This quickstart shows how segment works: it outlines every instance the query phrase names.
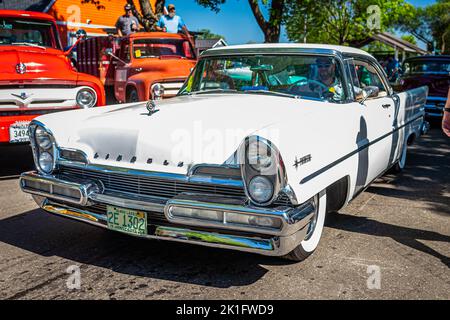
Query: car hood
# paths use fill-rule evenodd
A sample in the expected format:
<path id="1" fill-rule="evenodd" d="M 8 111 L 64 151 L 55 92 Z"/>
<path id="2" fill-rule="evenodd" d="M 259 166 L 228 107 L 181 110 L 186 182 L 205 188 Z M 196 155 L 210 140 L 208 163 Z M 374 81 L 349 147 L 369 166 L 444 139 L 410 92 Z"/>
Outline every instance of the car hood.
<path id="1" fill-rule="evenodd" d="M 36 48 L 32 48 L 21 46 L 9 46 L 4 48 L 0 48 L 1 61 L 0 64 L 0 81 L 23 81 L 41 79 L 50 80 L 77 81 L 77 74 L 71 67 L 67 59 L 61 51 L 53 49 Z M 23 74 L 19 74 L 16 70 L 16 66 L 21 63 L 25 64 L 26 68 L 26 72 Z"/>
<path id="2" fill-rule="evenodd" d="M 404 77 L 401 82 L 402 84 L 402 91 L 404 91 L 420 87 L 426 85 L 429 89 L 429 96 L 447 97 L 449 85 L 450 85 L 450 74 L 412 74 Z"/>
<path id="3" fill-rule="evenodd" d="M 244 94 L 228 94 L 216 95 L 209 94 L 178 97 L 157 102 L 156 112 L 150 115 L 144 103 L 111 106 L 97 109 L 72 111 L 42 116 L 36 119 L 45 124 L 53 132 L 60 147 L 79 149 L 85 152 L 92 163 L 158 171 L 186 173 L 192 165 L 204 163 L 215 164 L 234 163 L 234 153 L 245 137 L 252 134 L 258 134 L 277 144 L 283 137 L 285 127 L 294 127 L 297 121 L 321 109 L 325 105 L 321 102 L 280 97 Z M 293 117 L 285 117 L 290 111 Z M 295 123 L 285 124 L 287 120 Z"/>

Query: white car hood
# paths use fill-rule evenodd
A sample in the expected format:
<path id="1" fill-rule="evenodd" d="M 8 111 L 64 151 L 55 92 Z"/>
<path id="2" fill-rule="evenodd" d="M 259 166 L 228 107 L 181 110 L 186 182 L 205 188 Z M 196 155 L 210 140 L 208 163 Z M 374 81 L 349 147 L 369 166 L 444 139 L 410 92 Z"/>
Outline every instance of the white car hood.
<path id="1" fill-rule="evenodd" d="M 213 164 L 233 163 L 234 154 L 242 140 L 250 134 L 258 134 L 276 143 L 281 139 L 283 123 L 297 121 L 321 109 L 317 104 L 324 105 L 320 102 L 263 95 L 237 94 L 208 94 L 178 97 L 157 102 L 157 112 L 149 116 L 145 103 L 101 107 L 89 110 L 79 110 L 41 116 L 37 120 L 45 124 L 53 133 L 59 146 L 63 148 L 79 149 L 86 153 L 91 163 L 147 170 L 180 173 L 185 174 L 192 165 L 204 163 Z M 296 119 L 285 117 L 290 114 Z"/>

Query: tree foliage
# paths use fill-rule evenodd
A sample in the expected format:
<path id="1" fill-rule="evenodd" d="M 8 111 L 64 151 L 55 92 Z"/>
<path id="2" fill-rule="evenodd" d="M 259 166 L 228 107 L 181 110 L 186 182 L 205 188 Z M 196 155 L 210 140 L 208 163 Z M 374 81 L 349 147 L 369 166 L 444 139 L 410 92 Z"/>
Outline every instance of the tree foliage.
<path id="1" fill-rule="evenodd" d="M 197 39 L 224 39 L 225 41 L 225 37 L 221 35 L 217 34 L 211 32 L 210 29 L 201 29 L 197 31 L 200 33 L 197 37 Z"/>
<path id="2" fill-rule="evenodd" d="M 425 7 L 416 8 L 413 15 L 407 16 L 399 25 L 403 31 L 409 32 L 421 40 L 427 43 L 429 51 L 434 50 L 434 42 L 441 53 L 450 53 L 450 0 L 437 0 L 435 3 Z"/>
<path id="3" fill-rule="evenodd" d="M 281 27 L 285 13 L 286 13 L 289 0 L 248 0 L 249 6 L 257 23 L 264 35 L 265 42 L 279 42 Z M 197 3 L 216 12 L 220 12 L 220 6 L 226 2 L 226 0 L 196 0 Z M 265 17 L 262 10 L 262 6 L 265 6 L 268 10 L 268 18 Z"/>
<path id="4" fill-rule="evenodd" d="M 414 7 L 403 0 L 294 0 L 288 8 L 289 12 L 286 21 L 286 28 L 289 40 L 299 42 L 311 42 L 352 45 L 358 45 L 364 43 L 372 35 L 377 32 L 381 32 L 390 30 L 399 24 L 400 21 L 406 17 L 412 15 L 411 11 Z"/>

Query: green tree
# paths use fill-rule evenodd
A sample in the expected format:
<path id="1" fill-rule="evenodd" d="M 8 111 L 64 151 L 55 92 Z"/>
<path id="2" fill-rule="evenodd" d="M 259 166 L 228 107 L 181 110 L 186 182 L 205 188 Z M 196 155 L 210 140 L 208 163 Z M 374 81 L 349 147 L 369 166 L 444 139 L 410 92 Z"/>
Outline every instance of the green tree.
<path id="1" fill-rule="evenodd" d="M 390 30 L 397 26 L 403 18 L 413 15 L 412 11 L 414 7 L 403 0 L 296 0 L 291 2 L 288 8 L 288 16 L 286 20 L 286 28 L 288 37 L 291 41 L 302 42 L 312 42 L 359 46 L 365 43 L 374 33 Z"/>
<path id="2" fill-rule="evenodd" d="M 404 35 L 400 37 L 402 38 L 400 39 L 402 39 L 412 44 L 417 45 L 417 43 L 416 38 L 412 35 Z"/>
<path id="3" fill-rule="evenodd" d="M 283 20 L 289 1 L 290 0 L 248 0 L 248 2 L 254 17 L 257 23 L 264 35 L 265 42 L 279 42 L 281 27 Z M 214 11 L 219 13 L 220 6 L 226 2 L 226 0 L 196 0 L 197 3 Z M 261 9 L 264 5 L 268 10 L 268 20 L 264 15 Z"/>
<path id="4" fill-rule="evenodd" d="M 196 32 L 202 33 L 196 38 L 199 39 L 224 39 L 225 41 L 225 37 L 221 35 L 213 33 L 208 29 L 201 29 Z"/>

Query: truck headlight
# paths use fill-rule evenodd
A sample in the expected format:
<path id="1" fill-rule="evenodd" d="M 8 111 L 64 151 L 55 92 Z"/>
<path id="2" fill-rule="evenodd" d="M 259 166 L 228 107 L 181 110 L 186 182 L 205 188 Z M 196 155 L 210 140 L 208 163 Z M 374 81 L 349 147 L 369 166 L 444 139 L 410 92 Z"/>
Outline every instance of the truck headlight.
<path id="1" fill-rule="evenodd" d="M 273 185 L 271 181 L 267 177 L 263 176 L 254 176 L 250 181 L 248 186 L 248 190 L 249 194 L 254 201 L 258 203 L 266 203 L 272 198 L 273 194 Z"/>
<path id="2" fill-rule="evenodd" d="M 164 87 L 159 83 L 155 83 L 157 84 L 152 85 L 151 89 L 151 93 L 152 99 L 157 100 L 163 99 L 162 98 L 164 94 Z"/>
<path id="3" fill-rule="evenodd" d="M 29 127 L 31 147 L 32 146 L 34 160 L 38 171 L 44 174 L 51 174 L 55 167 L 55 163 L 56 147 L 54 138 L 51 132 L 44 127 L 44 125 L 34 120 Z"/>
<path id="4" fill-rule="evenodd" d="M 80 90 L 79 90 L 76 97 L 76 101 L 78 105 L 82 108 L 89 108 L 94 107 L 97 101 L 97 97 L 95 91 L 89 88 L 84 88 Z"/>

